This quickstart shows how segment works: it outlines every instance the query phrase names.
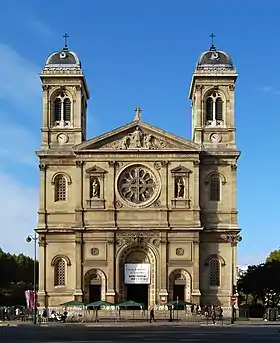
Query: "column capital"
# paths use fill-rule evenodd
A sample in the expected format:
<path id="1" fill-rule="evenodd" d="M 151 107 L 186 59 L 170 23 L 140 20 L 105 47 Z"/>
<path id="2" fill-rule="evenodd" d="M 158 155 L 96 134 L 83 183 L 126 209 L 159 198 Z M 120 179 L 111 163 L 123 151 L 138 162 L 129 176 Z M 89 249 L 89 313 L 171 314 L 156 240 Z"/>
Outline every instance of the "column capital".
<path id="1" fill-rule="evenodd" d="M 242 241 L 242 237 L 238 234 L 224 234 L 222 235 L 221 236 L 222 240 L 223 240 L 229 243 L 233 246 L 237 246 L 238 243 Z"/>

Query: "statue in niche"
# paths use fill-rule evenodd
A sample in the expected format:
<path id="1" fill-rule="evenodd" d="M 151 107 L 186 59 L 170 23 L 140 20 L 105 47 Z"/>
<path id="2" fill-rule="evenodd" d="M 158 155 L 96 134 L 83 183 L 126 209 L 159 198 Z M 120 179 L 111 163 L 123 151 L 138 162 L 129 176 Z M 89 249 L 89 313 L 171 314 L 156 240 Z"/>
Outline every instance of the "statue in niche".
<path id="1" fill-rule="evenodd" d="M 153 140 L 153 136 L 151 134 L 147 134 L 149 135 L 146 135 L 145 140 L 145 145 L 147 149 L 153 149 L 154 147 Z"/>
<path id="2" fill-rule="evenodd" d="M 177 179 L 176 177 L 175 184 L 175 198 L 184 198 L 185 194 L 185 185 L 184 181 L 182 177 L 178 177 Z"/>
<path id="3" fill-rule="evenodd" d="M 132 135 L 131 140 L 132 138 L 133 143 L 135 148 L 141 148 L 142 146 L 142 139 L 143 135 L 141 131 L 137 125 L 136 129 Z"/>
<path id="4" fill-rule="evenodd" d="M 90 198 L 100 198 L 100 183 L 97 177 L 95 177 L 91 179 L 90 190 Z"/>
<path id="5" fill-rule="evenodd" d="M 128 149 L 129 145 L 129 137 L 127 136 L 125 136 L 122 140 L 121 142 L 120 149 Z"/>

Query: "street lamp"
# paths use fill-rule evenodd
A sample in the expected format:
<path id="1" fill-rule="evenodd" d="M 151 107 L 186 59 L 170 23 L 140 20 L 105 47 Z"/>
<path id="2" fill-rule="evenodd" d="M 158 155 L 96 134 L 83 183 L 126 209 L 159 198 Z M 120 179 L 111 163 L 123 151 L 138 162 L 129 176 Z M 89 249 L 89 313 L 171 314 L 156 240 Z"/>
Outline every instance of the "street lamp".
<path id="1" fill-rule="evenodd" d="M 30 235 L 26 238 L 26 242 L 30 243 L 30 242 L 34 241 L 34 255 L 33 274 L 33 287 L 34 291 L 33 298 L 34 305 L 33 316 L 33 324 L 36 324 L 37 320 L 37 305 L 36 286 L 36 271 L 37 253 L 37 241 L 39 238 L 40 237 L 35 234 L 34 237 Z"/>
<path id="2" fill-rule="evenodd" d="M 236 269 L 235 262 L 235 247 L 236 247 L 238 243 L 242 241 L 242 237 L 238 234 L 229 234 L 225 235 L 222 235 L 221 238 L 226 241 L 230 243 L 232 248 L 232 292 L 232 296 L 235 296 L 237 293 L 236 279 L 235 274 L 236 276 L 235 267 Z M 235 312 L 233 304 L 232 303 L 231 316 L 231 324 L 235 324 L 234 323 L 236 319 Z"/>

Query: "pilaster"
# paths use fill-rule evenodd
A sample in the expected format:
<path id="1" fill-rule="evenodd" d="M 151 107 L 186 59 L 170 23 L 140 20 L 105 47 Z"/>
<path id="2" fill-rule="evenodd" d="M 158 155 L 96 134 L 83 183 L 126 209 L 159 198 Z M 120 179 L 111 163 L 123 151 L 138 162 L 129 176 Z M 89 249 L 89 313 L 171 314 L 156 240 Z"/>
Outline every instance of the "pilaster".
<path id="1" fill-rule="evenodd" d="M 199 303 L 199 299 L 201 294 L 200 291 L 199 286 L 200 282 L 199 278 L 200 268 L 199 249 L 199 245 L 200 245 L 199 239 L 195 239 L 193 242 L 192 247 L 193 245 L 193 269 L 192 296 L 193 302 L 198 303 Z"/>
<path id="2" fill-rule="evenodd" d="M 83 269 L 82 258 L 83 240 L 82 233 L 80 232 L 76 232 L 75 249 L 75 278 L 76 278 L 74 295 L 76 300 L 78 301 L 82 301 L 83 294 L 82 285 Z"/>
<path id="3" fill-rule="evenodd" d="M 76 190 L 75 195 L 76 199 L 75 220 L 75 227 L 79 228 L 83 228 L 84 226 L 84 206 L 83 202 L 84 200 L 84 161 L 78 160 L 76 162 L 76 167 L 75 180 L 76 178 L 75 187 Z"/>
<path id="4" fill-rule="evenodd" d="M 167 285 L 168 274 L 167 259 L 167 248 L 168 246 L 167 235 L 166 233 L 162 233 L 160 244 L 160 264 L 159 262 L 160 268 L 160 272 L 159 270 L 160 278 L 160 288 L 159 295 L 160 299 L 162 302 L 166 301 L 168 296 Z"/>
<path id="5" fill-rule="evenodd" d="M 47 270 L 46 261 L 46 248 L 47 244 L 45 236 L 39 236 L 38 242 L 39 248 L 39 256 L 38 260 L 39 264 L 39 268 L 38 287 L 38 302 L 40 307 L 47 307 L 48 305 L 47 301 L 46 280 L 46 274 Z"/>
<path id="6" fill-rule="evenodd" d="M 115 294 L 116 296 L 115 289 L 115 244 L 114 237 L 110 237 L 112 238 L 108 239 L 107 246 L 107 254 L 108 268 L 107 287 L 106 297 L 107 301 L 114 303 L 115 303 Z"/>

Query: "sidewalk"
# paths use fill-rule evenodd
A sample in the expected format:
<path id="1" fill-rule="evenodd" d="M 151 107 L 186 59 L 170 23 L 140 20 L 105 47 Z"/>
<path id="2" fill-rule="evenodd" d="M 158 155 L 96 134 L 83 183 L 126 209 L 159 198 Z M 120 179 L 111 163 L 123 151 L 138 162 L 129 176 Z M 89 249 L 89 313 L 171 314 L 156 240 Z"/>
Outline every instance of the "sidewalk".
<path id="1" fill-rule="evenodd" d="M 182 322 L 157 321 L 154 323 L 150 323 L 145 321 L 141 322 L 103 322 L 101 321 L 97 323 L 92 322 L 78 323 L 60 323 L 56 322 L 38 323 L 35 325 L 30 322 L 20 322 L 14 321 L 4 322 L 0 322 L 0 327 L 8 327 L 6 326 L 17 327 L 19 326 L 24 327 L 56 327 L 65 326 L 82 327 L 80 326 L 89 327 L 110 327 L 114 328 L 119 327 L 136 327 L 151 326 L 162 327 L 160 326 L 169 327 L 174 327 L 178 326 L 183 327 L 229 327 L 240 326 L 244 327 L 247 326 L 252 327 L 259 326 L 257 327 L 274 326 L 280 326 L 280 322 L 265 322 L 261 320 L 257 320 L 247 321 L 240 320 L 234 323 L 236 324 L 230 324 L 228 320 L 223 323 L 217 322 L 214 326 L 211 321 L 207 322 L 194 322 L 180 321 Z"/>

